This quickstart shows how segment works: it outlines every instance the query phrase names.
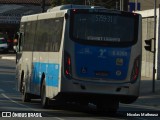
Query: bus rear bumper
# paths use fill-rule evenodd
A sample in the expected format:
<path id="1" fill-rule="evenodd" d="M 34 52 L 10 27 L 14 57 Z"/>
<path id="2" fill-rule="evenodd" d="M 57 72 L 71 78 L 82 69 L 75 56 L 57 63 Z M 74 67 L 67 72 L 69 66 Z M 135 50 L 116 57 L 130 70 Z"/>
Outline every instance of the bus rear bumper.
<path id="1" fill-rule="evenodd" d="M 97 95 L 104 96 L 111 96 L 118 97 L 120 102 L 121 100 L 123 104 L 124 103 L 129 103 L 131 102 L 126 102 L 127 99 L 137 99 L 139 95 L 139 80 L 136 81 L 138 82 L 132 83 L 102 83 L 92 83 L 80 82 L 69 80 L 65 80 L 65 84 L 62 84 L 61 88 L 61 92 L 64 93 L 68 93 L 79 94 L 79 92 L 82 96 L 82 94 L 86 95 L 85 94 L 91 95 L 90 94 L 97 96 Z"/>

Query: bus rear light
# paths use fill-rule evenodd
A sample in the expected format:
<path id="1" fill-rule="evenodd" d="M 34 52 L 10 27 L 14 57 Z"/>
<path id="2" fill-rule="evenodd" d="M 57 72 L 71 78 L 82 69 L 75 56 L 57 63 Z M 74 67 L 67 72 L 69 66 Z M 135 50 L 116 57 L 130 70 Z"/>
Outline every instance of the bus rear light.
<path id="1" fill-rule="evenodd" d="M 64 71 L 67 78 L 71 78 L 71 59 L 69 54 L 65 52 L 64 59 Z"/>
<path id="2" fill-rule="evenodd" d="M 73 12 L 76 12 L 76 9 L 73 9 Z"/>
<path id="3" fill-rule="evenodd" d="M 140 69 L 140 56 L 139 56 L 135 59 L 134 63 L 131 76 L 131 82 L 135 82 L 137 79 L 139 75 L 139 72 L 142 72 L 138 70 Z"/>
<path id="4" fill-rule="evenodd" d="M 134 13 L 134 17 L 135 16 L 138 14 Z"/>
<path id="5" fill-rule="evenodd" d="M 67 69 L 65 72 L 66 75 L 69 75 L 69 71 Z"/>
<path id="6" fill-rule="evenodd" d="M 70 67 L 71 63 L 71 60 L 69 56 L 67 59 L 67 63 Z"/>

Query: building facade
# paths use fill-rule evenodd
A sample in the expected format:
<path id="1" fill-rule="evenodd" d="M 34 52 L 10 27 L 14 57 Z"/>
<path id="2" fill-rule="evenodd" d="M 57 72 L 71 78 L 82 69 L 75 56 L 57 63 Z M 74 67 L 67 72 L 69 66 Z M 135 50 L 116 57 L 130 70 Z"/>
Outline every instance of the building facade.
<path id="1" fill-rule="evenodd" d="M 142 16 L 142 68 L 141 75 L 147 77 L 151 78 L 152 80 L 153 74 L 153 52 L 146 51 L 144 48 L 144 46 L 146 46 L 145 40 L 152 39 L 154 39 L 154 23 L 155 25 L 154 18 L 154 0 L 130 0 L 129 3 L 129 10 L 132 11 L 136 11 L 136 12 L 141 14 Z M 156 48 L 155 65 L 156 72 L 155 77 L 155 79 L 160 79 L 160 45 L 160 23 L 159 25 L 160 21 L 159 17 L 160 15 L 159 8 L 160 0 L 157 0 L 156 6 L 157 8 L 156 29 Z M 137 9 L 139 10 L 135 10 L 134 5 L 137 1 L 138 5 Z M 131 5 L 133 5 L 132 8 L 131 10 Z"/>
<path id="2" fill-rule="evenodd" d="M 129 0 L 128 8 L 130 12 L 133 11 L 138 11 L 136 10 L 140 11 L 144 10 L 153 9 L 154 7 L 154 0 Z M 157 2 L 156 7 L 159 8 L 160 0 L 156 0 Z"/>
<path id="3" fill-rule="evenodd" d="M 42 12 L 42 6 L 41 8 L 42 2 L 42 0 L 0 0 L 0 34 L 6 34 L 4 35 L 8 37 L 5 39 L 10 39 L 10 40 L 14 38 L 14 34 L 18 31 L 19 27 L 20 20 L 22 16 L 27 15 L 29 15 L 34 14 Z M 51 6 L 51 0 L 45 0 L 46 8 L 46 9 Z"/>

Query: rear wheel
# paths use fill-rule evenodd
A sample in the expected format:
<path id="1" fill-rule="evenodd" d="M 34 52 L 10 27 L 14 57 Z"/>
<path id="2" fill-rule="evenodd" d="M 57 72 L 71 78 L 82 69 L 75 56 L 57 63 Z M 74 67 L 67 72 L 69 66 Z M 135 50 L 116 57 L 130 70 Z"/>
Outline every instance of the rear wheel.
<path id="1" fill-rule="evenodd" d="M 46 87 L 45 80 L 43 80 L 41 87 L 41 104 L 43 108 L 48 108 L 49 106 L 49 98 L 46 97 Z"/>
<path id="2" fill-rule="evenodd" d="M 31 101 L 31 97 L 29 93 L 26 93 L 26 86 L 24 80 L 22 83 L 22 89 L 21 87 L 22 93 L 22 101 L 25 102 L 30 102 Z"/>
<path id="3" fill-rule="evenodd" d="M 24 76 L 24 72 L 23 70 L 21 74 L 21 77 L 20 81 L 21 79 L 19 89 L 22 94 L 23 88 Z"/>

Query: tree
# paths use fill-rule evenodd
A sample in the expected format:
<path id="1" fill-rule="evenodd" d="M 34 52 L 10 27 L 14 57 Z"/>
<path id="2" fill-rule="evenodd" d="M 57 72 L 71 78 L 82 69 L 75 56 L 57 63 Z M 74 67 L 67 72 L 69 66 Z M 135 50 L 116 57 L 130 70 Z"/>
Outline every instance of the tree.
<path id="1" fill-rule="evenodd" d="M 62 4 L 62 1 L 60 0 L 52 0 L 51 4 L 52 4 L 53 7 L 58 6 Z"/>
<path id="2" fill-rule="evenodd" d="M 116 0 L 94 0 L 94 2 L 93 2 L 95 6 L 103 6 L 107 8 L 115 8 L 116 4 Z"/>
<path id="3" fill-rule="evenodd" d="M 85 2 L 85 0 L 52 0 L 52 2 L 51 2 L 53 7 L 56 6 L 66 4 L 76 4 L 83 5 Z"/>

